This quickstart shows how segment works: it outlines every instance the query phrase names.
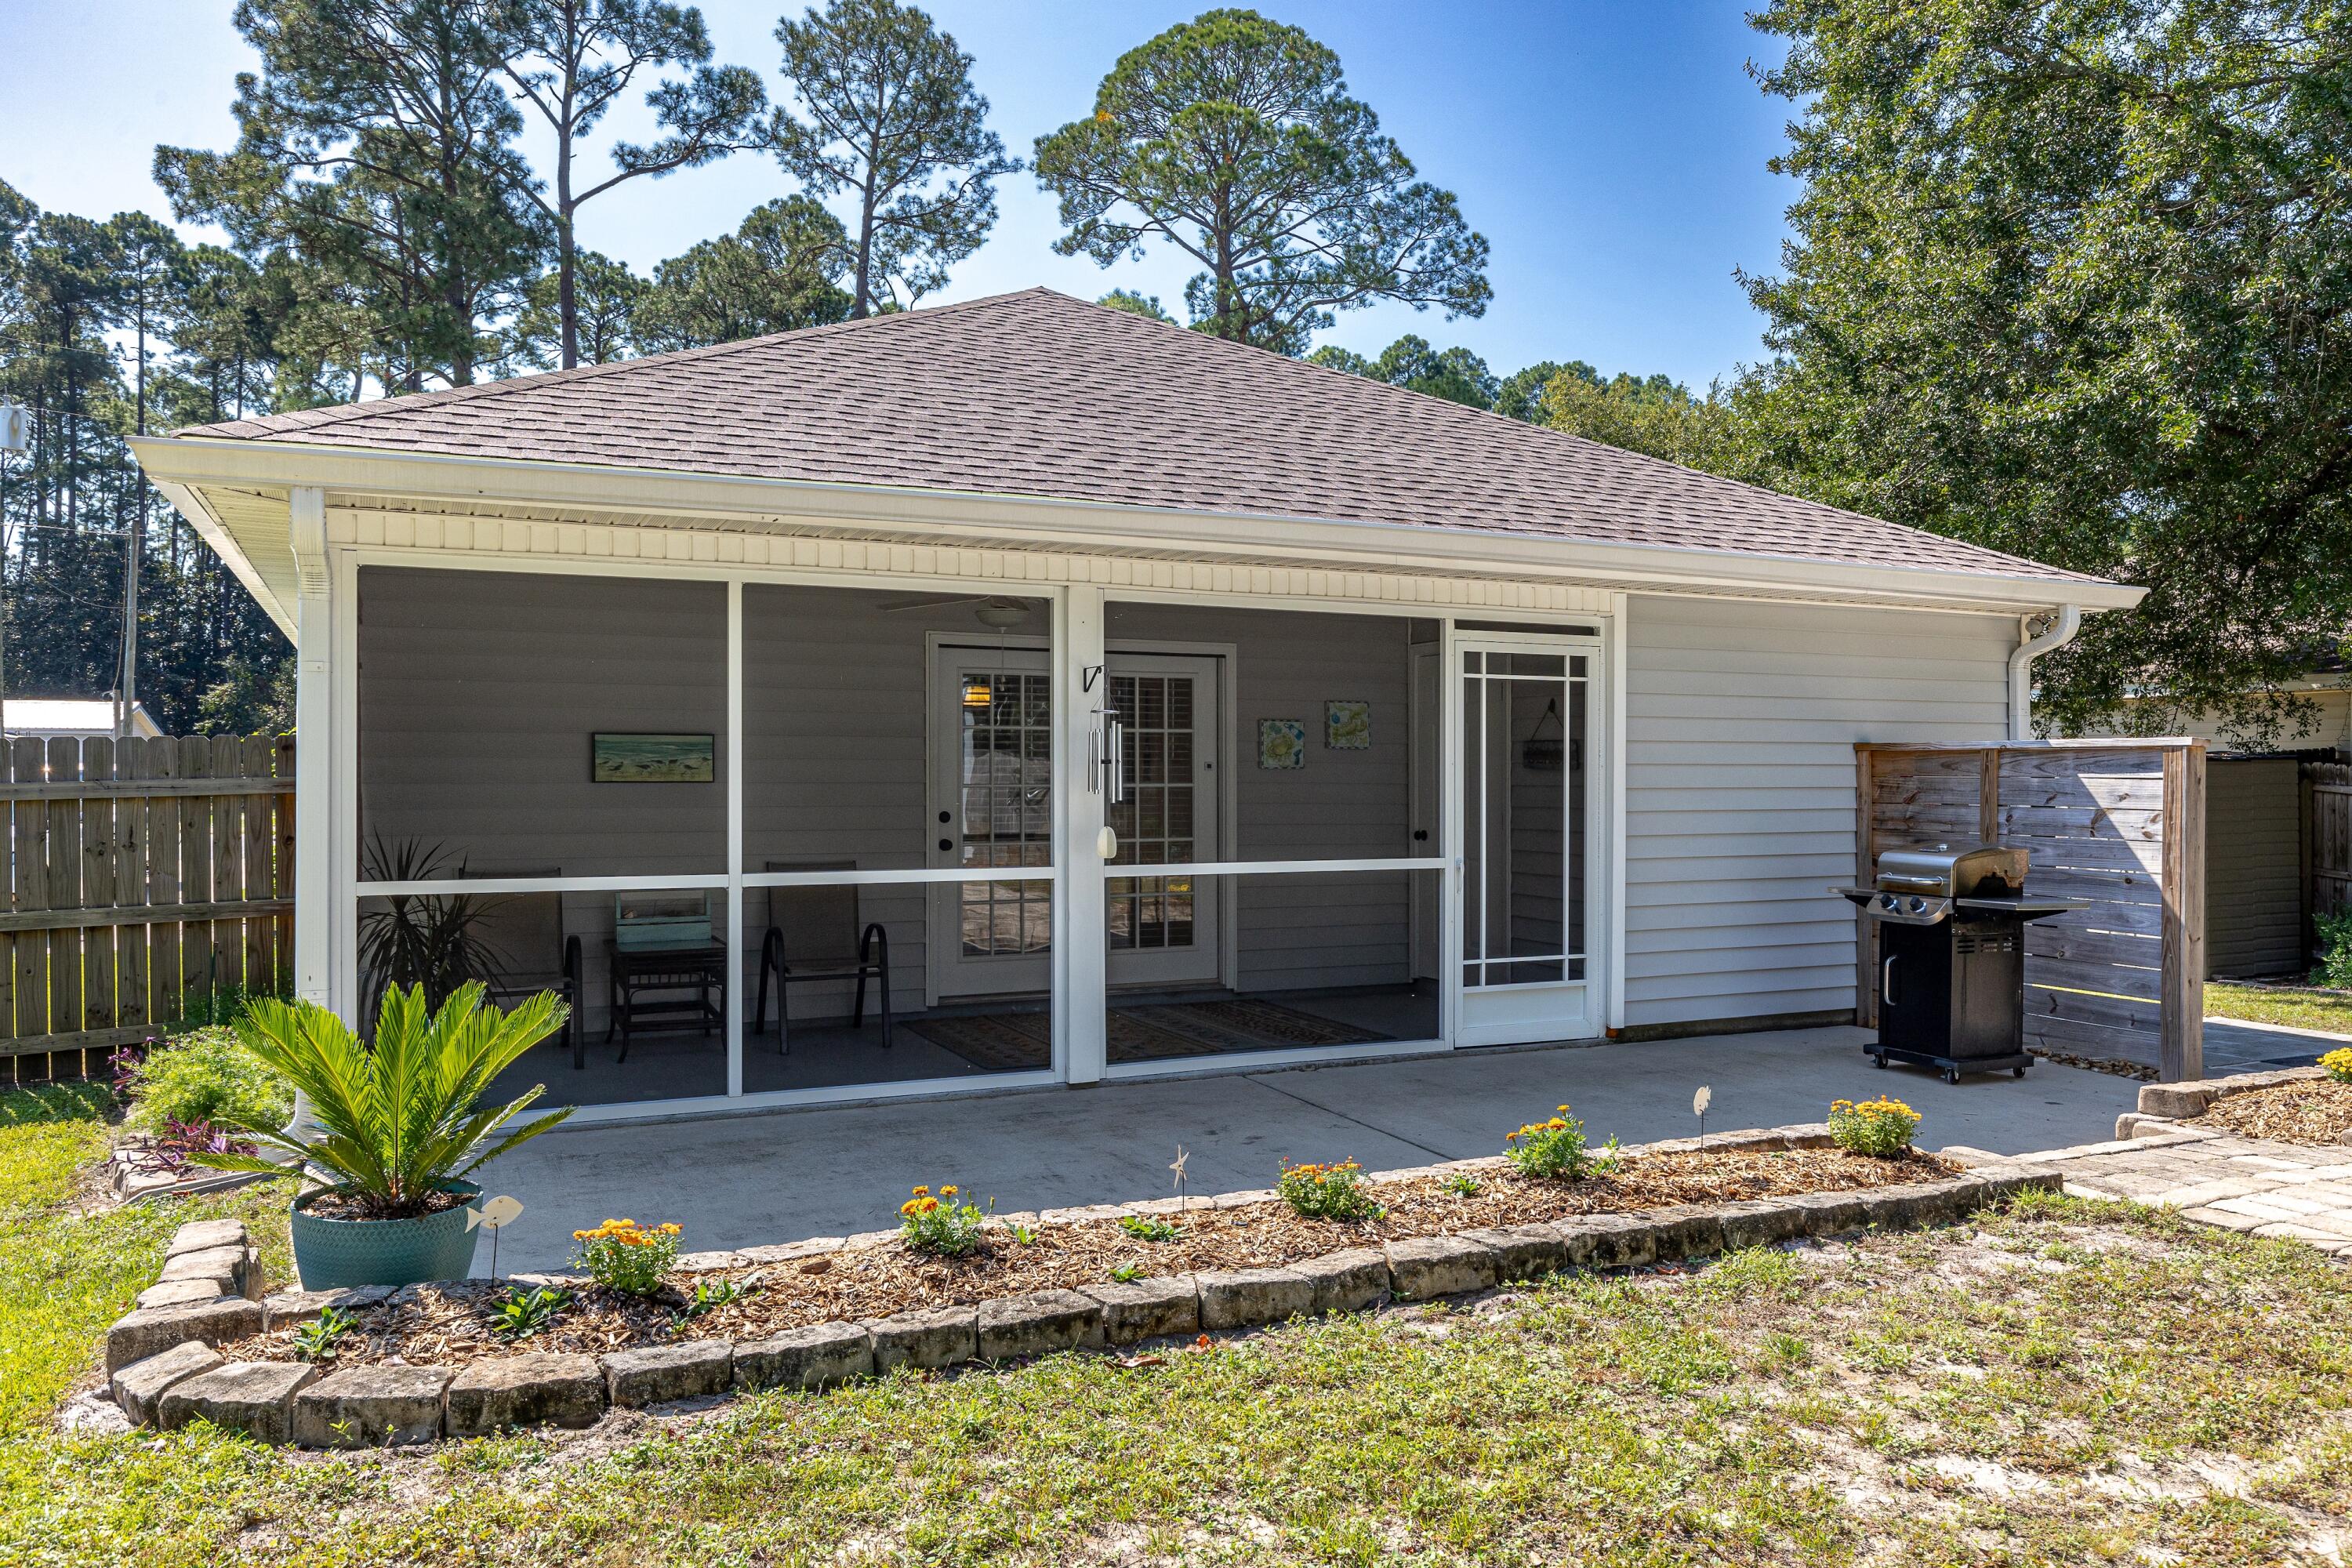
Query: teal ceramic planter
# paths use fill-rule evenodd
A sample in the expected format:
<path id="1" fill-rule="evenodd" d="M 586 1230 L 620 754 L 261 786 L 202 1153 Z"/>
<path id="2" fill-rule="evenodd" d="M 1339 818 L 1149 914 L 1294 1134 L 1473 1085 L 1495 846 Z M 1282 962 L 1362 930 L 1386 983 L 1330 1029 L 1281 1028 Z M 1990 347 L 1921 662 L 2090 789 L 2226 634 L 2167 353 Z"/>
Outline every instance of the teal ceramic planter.
<path id="1" fill-rule="evenodd" d="M 320 1194 L 309 1194 L 294 1202 L 290 1222 L 292 1248 L 302 1288 L 311 1290 L 367 1285 L 394 1286 L 464 1279 L 469 1275 L 480 1231 L 467 1225 L 470 1203 L 481 1194 L 478 1185 L 463 1182 L 448 1184 L 442 1189 L 461 1194 L 467 1202 L 443 1213 L 405 1220 L 335 1219 L 310 1215 L 306 1205 Z"/>

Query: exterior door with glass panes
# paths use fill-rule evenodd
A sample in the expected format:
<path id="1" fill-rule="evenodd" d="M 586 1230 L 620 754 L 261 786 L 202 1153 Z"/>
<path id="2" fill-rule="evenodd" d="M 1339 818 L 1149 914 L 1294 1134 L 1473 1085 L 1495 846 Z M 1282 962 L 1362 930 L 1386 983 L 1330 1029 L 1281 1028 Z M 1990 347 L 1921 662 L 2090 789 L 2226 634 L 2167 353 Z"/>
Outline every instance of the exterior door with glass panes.
<path id="1" fill-rule="evenodd" d="M 1212 657 L 1108 652 L 1108 703 L 1121 720 L 1124 764 L 1121 796 L 1106 802 L 1106 818 L 1118 838 L 1117 854 L 1106 871 L 1108 984 L 1127 988 L 1216 984 L 1221 974 L 1219 889 L 1188 875 L 1153 875 L 1150 868 L 1215 861 L 1219 857 L 1220 790 L 1223 772 L 1218 716 L 1219 660 Z"/>
<path id="2" fill-rule="evenodd" d="M 1604 1016 L 1597 942 L 1602 931 L 1601 825 L 1604 804 L 1601 641 L 1545 635 L 1497 635 L 1455 639 L 1454 664 L 1457 715 L 1450 828 L 1459 876 L 1460 1021 L 1456 1043 L 1472 1046 L 1591 1037 L 1601 1032 Z"/>
<path id="3" fill-rule="evenodd" d="M 941 646 L 934 653 L 930 734 L 929 864 L 934 868 L 972 870 L 1037 867 L 1037 879 L 973 880 L 933 885 L 928 931 L 927 986 L 931 1002 L 1049 990 L 1052 920 L 1052 693 L 1047 653 L 1042 648 Z"/>

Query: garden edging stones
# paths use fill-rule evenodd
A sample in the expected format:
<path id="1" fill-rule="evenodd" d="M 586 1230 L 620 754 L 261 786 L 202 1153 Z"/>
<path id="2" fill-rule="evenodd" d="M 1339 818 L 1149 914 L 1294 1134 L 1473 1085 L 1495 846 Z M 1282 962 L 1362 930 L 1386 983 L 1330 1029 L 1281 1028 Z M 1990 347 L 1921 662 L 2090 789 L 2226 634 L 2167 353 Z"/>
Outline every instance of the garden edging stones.
<path id="1" fill-rule="evenodd" d="M 110 1330 L 106 1352 L 115 1396 L 134 1421 L 171 1428 L 200 1417 L 265 1441 L 328 1447 L 422 1442 L 533 1425 L 591 1426 L 606 1409 L 773 1388 L 816 1389 L 901 1366 L 929 1369 L 1221 1330 L 1251 1329 L 1299 1317 L 1480 1290 L 1570 1268 L 1612 1269 L 1860 1229 L 1946 1223 L 2017 1192 L 2059 1190 L 2060 1175 L 2030 1163 L 1958 1148 L 1945 1152 L 1965 1173 L 1937 1181 L 1824 1194 L 1590 1215 L 1344 1249 L 1291 1266 L 1117 1281 L 796 1329 L 738 1343 L 712 1338 L 590 1354 L 527 1353 L 473 1362 L 458 1369 L 372 1363 L 328 1373 L 304 1363 L 222 1361 L 221 1345 L 341 1306 L 374 1305 L 360 1292 L 282 1292 L 261 1302 L 241 1295 L 132 1311 Z M 896 1232 L 694 1255 L 704 1270 L 896 1242 Z M 1824 1147 L 1826 1128 L 1809 1125 L 1709 1136 L 1708 1150 Z M 190 1225 L 173 1240 L 173 1257 L 251 1244 L 243 1236 Z M 1194 1201 L 1223 1207 L 1280 1200 L 1255 1190 Z M 1430 1168 L 1444 1173 L 1496 1168 L 1496 1158 Z M 1693 1140 L 1627 1149 L 1628 1154 L 1695 1149 Z M 1142 1211 L 1139 1204 L 1071 1211 L 1108 1217 Z M 258 1294 L 258 1267 L 230 1281 Z M 1372 1182 L 1424 1173 L 1373 1173 Z"/>

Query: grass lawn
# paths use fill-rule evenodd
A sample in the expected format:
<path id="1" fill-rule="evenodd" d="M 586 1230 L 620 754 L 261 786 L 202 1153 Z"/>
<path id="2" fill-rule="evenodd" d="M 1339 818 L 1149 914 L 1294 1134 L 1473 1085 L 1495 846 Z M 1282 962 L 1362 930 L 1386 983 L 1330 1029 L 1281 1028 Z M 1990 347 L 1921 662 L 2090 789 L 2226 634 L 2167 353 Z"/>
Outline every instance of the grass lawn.
<path id="1" fill-rule="evenodd" d="M 2196 1230 L 2163 1215 L 2041 1198 L 1960 1230 L 1738 1256 L 1692 1273 L 1559 1280 L 1474 1302 L 1296 1326 L 1135 1365 L 1070 1354 L 1008 1373 L 891 1378 L 821 1395 L 764 1395 L 688 1417 L 614 1416 L 596 1431 L 332 1458 L 261 1448 L 210 1431 L 74 1439 L 55 1434 L 46 1409 L 89 1368 L 97 1333 L 144 1280 L 172 1225 L 198 1212 L 269 1220 L 280 1197 L 252 1191 L 167 1212 L 81 1210 L 76 1168 L 101 1145 L 87 1108 L 14 1096 L 0 1113 L 0 1199 L 13 1231 L 0 1306 L 0 1563 L 2263 1563 L 2311 1561 L 2352 1530 L 2352 1277 L 2298 1246 Z"/>
<path id="2" fill-rule="evenodd" d="M 2207 982 L 2204 992 L 2206 1016 L 2352 1035 L 2352 991 Z"/>

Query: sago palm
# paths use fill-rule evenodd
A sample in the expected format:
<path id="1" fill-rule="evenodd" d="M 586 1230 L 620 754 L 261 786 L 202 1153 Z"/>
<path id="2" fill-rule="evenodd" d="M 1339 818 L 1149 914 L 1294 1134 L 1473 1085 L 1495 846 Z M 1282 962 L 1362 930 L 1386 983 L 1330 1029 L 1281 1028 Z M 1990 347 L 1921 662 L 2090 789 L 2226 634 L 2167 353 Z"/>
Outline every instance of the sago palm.
<path id="1" fill-rule="evenodd" d="M 244 1048 L 305 1094 L 320 1135 L 309 1142 L 275 1128 L 244 1125 L 235 1131 L 329 1174 L 331 1186 L 388 1219 L 423 1214 L 432 1193 L 562 1121 L 567 1108 L 513 1123 L 545 1089 L 540 1085 L 501 1106 L 481 1103 L 487 1089 L 500 1072 L 562 1025 L 568 1010 L 552 994 L 541 993 L 507 1012 L 484 1005 L 479 983 L 462 985 L 436 1012 L 427 1008 L 423 987 L 391 987 L 383 998 L 373 1045 L 363 1042 L 333 1013 L 314 1004 L 255 1000 L 236 1026 Z M 198 1162 L 224 1170 L 278 1171 L 284 1163 L 256 1155 L 205 1154 Z"/>

